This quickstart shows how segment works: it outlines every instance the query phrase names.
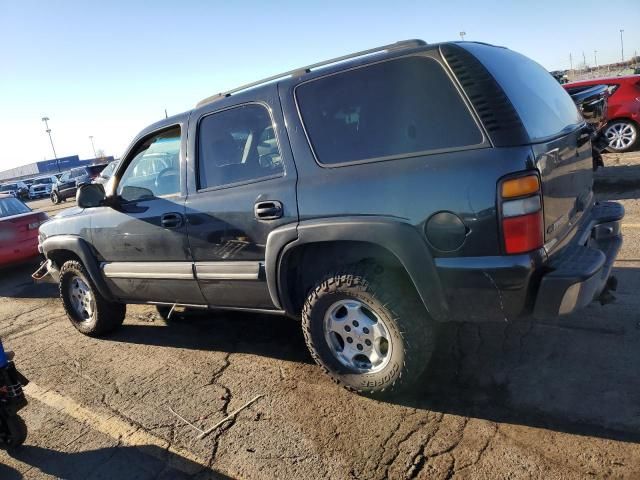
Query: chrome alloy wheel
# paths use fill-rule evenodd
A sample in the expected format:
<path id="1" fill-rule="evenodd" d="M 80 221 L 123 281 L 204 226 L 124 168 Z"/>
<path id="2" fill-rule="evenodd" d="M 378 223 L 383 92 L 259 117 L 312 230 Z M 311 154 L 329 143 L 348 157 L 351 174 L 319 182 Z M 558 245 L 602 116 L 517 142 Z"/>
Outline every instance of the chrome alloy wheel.
<path id="1" fill-rule="evenodd" d="M 629 148 L 636 142 L 637 130 L 633 124 L 625 122 L 619 122 L 611 125 L 605 129 L 605 136 L 609 143 L 609 148 L 616 150 L 621 150 Z"/>
<path id="2" fill-rule="evenodd" d="M 324 318 L 324 331 L 326 341 L 333 355 L 343 366 L 361 373 L 372 373 L 384 369 L 391 357 L 392 341 L 389 331 L 382 319 L 363 303 L 354 299 L 343 299 L 332 304 L 327 311 Z"/>
<path id="3" fill-rule="evenodd" d="M 87 321 L 91 319 L 95 308 L 95 301 L 91 290 L 84 280 L 78 276 L 74 276 L 69 283 L 69 296 L 73 309 L 81 321 Z"/>

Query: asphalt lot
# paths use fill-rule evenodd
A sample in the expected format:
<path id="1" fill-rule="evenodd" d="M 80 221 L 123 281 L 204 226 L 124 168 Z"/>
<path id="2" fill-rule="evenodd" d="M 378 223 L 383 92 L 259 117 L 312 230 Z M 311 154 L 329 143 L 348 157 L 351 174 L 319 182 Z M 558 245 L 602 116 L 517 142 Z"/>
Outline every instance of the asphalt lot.
<path id="1" fill-rule="evenodd" d="M 11 455 L 0 453 L 0 478 L 236 478 L 545 478 L 638 478 L 640 474 L 640 384 L 636 370 L 640 362 L 640 190 L 608 188 L 598 196 L 622 200 L 627 210 L 623 228 L 625 243 L 614 269 L 619 281 L 616 303 L 605 307 L 593 304 L 581 313 L 553 321 L 449 326 L 444 333 L 439 350 L 417 393 L 392 403 L 361 398 L 337 387 L 312 363 L 297 322 L 286 318 L 232 313 L 216 313 L 178 318 L 168 323 L 159 318 L 152 307 L 130 306 L 123 328 L 107 338 L 98 340 L 79 335 L 66 319 L 53 285 L 34 285 L 29 277 L 33 264 L 0 273 L 0 334 L 6 346 L 16 352 L 17 366 L 33 381 L 26 389 L 31 404 L 22 412 L 31 432 L 24 448 Z M 262 398 L 203 439 L 174 412 L 204 431 L 259 394 Z M 72 202 L 53 207 L 47 199 L 30 203 L 33 208 L 59 209 L 71 206 Z"/>

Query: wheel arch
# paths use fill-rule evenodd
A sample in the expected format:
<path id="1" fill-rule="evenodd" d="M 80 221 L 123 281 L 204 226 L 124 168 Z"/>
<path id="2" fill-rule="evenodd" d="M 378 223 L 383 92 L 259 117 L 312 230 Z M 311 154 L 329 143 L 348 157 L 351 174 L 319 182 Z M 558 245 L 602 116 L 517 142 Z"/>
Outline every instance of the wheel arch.
<path id="1" fill-rule="evenodd" d="M 70 235 L 60 235 L 47 238 L 42 244 L 43 253 L 47 258 L 51 260 L 60 268 L 67 260 L 75 260 L 80 261 L 87 271 L 99 292 L 105 299 L 114 300 L 113 296 L 108 288 L 100 271 L 99 265 L 93 254 L 89 243 L 81 237 Z"/>
<path id="2" fill-rule="evenodd" d="M 301 307 L 300 295 L 306 295 L 305 277 L 322 275 L 330 270 L 372 259 L 386 267 L 399 268 L 410 280 L 428 312 L 435 320 L 442 321 L 448 317 L 448 309 L 434 262 L 425 241 L 416 228 L 399 219 L 383 217 L 340 217 L 305 221 L 295 225 L 284 226 L 271 233 L 267 242 L 265 268 L 270 293 L 274 304 L 292 316 L 299 316 Z"/>

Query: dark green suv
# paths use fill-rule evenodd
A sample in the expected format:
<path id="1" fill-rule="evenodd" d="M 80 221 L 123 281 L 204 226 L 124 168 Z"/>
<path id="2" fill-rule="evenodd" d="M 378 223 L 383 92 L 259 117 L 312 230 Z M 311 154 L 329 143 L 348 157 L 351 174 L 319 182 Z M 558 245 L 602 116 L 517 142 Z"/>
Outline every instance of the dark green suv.
<path id="1" fill-rule="evenodd" d="M 594 201 L 590 131 L 568 94 L 539 64 L 506 48 L 471 42 L 433 44 L 406 41 L 311 65 L 205 99 L 191 111 L 154 123 L 139 134 L 106 184 L 80 187 L 77 208 L 66 211 L 40 228 L 40 248 L 49 261 L 39 273 L 60 282 L 61 298 L 73 326 L 87 335 L 102 335 L 122 324 L 126 303 L 153 303 L 167 316 L 176 308 L 245 310 L 300 318 L 306 341 L 315 360 L 338 382 L 351 390 L 371 394 L 392 392 L 412 385 L 426 368 L 437 341 L 437 325 L 443 322 L 512 322 L 523 316 L 547 317 L 570 313 L 596 299 L 608 300 L 612 264 L 621 245 L 620 222 L 624 214 L 621 204 Z"/>

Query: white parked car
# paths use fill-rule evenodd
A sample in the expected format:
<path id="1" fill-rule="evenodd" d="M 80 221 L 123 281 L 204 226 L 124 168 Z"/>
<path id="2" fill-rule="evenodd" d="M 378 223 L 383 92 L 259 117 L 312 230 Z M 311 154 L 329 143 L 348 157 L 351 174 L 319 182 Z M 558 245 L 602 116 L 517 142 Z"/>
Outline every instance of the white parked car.
<path id="1" fill-rule="evenodd" d="M 33 182 L 29 188 L 29 199 L 33 199 L 43 197 L 49 197 L 51 193 L 53 184 L 55 184 L 57 180 L 55 176 L 47 176 L 34 179 Z"/>

